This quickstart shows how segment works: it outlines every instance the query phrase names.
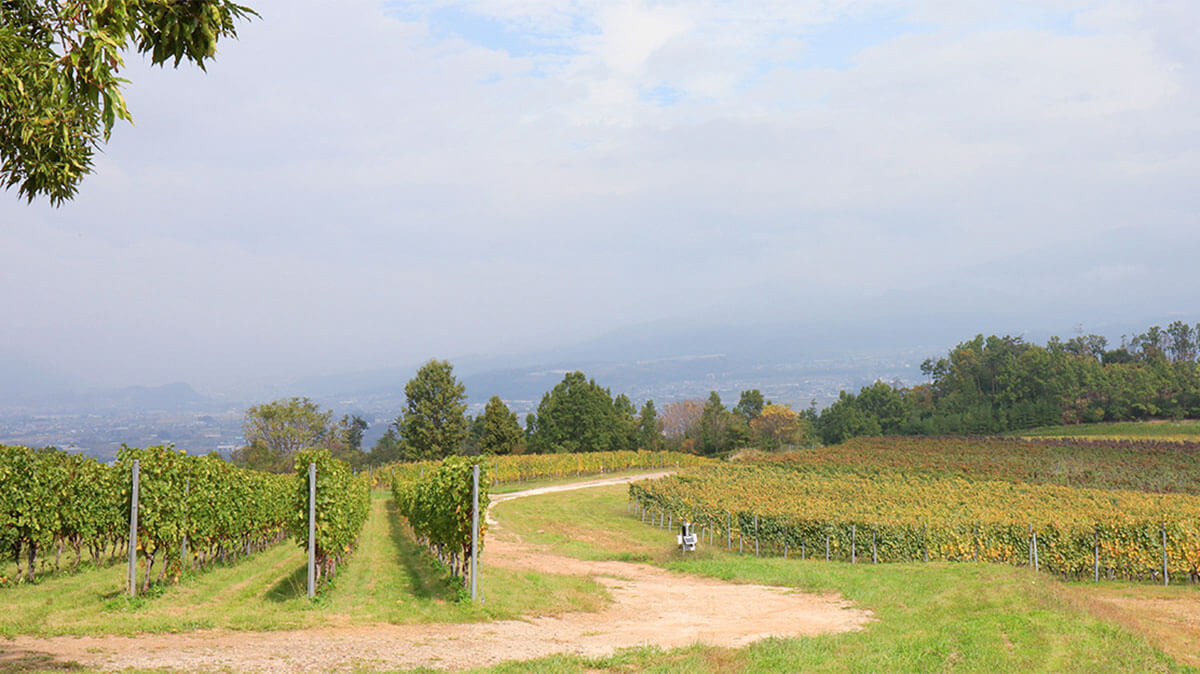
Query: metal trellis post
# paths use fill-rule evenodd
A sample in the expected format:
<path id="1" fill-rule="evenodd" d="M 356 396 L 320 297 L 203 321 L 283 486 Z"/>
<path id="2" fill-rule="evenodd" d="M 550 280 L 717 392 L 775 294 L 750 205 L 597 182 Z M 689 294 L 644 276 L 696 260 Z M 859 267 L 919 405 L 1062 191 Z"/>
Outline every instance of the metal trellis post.
<path id="1" fill-rule="evenodd" d="M 474 464 L 473 469 L 473 489 L 471 558 L 471 598 L 474 602 L 477 597 L 478 546 L 479 542 L 479 464 Z"/>
<path id="2" fill-rule="evenodd" d="M 137 591 L 136 582 L 137 542 L 140 465 L 139 460 L 134 458 L 132 468 L 132 479 L 130 525 L 128 575 L 128 592 L 131 597 L 135 596 Z"/>
<path id="3" fill-rule="evenodd" d="M 316 486 L 316 469 L 315 462 L 309 462 L 309 476 L 308 541 L 307 580 L 307 596 L 311 598 L 315 596 L 315 508 Z"/>

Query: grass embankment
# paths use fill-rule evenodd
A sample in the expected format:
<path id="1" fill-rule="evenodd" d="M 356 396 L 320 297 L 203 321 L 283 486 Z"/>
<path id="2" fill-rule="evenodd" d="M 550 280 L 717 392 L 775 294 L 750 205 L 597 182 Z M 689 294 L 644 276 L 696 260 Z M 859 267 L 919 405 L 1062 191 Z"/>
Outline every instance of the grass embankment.
<path id="1" fill-rule="evenodd" d="M 101 568 L 84 568 L 73 574 L 50 575 L 35 583 L 0 589 L 0 635 L 131 634 L 142 632 L 177 632 L 208 628 L 248 630 L 278 630 L 313 626 L 377 623 L 460 622 L 594 609 L 604 601 L 604 589 L 592 580 L 571 576 L 487 569 L 487 602 L 477 606 L 457 601 L 460 587 L 409 535 L 402 518 L 395 514 L 383 490 L 373 494 L 370 512 L 355 553 L 333 581 L 313 602 L 306 597 L 306 554 L 290 540 L 249 558 L 186 577 L 179 583 L 154 590 L 150 596 L 128 599 L 124 594 L 126 567 L 123 563 Z"/>
<path id="2" fill-rule="evenodd" d="M 1005 435 L 1012 437 L 1068 437 L 1122 440 L 1136 440 L 1141 439 L 1171 441 L 1200 441 L 1200 421 L 1196 420 L 1186 421 L 1158 421 L 1097 423 L 1043 427 L 1021 431 L 1015 431 Z"/>
<path id="3" fill-rule="evenodd" d="M 639 648 L 602 659 L 563 656 L 499 667 L 495 671 L 751 671 L 1192 671 L 1155 648 L 1172 646 L 1153 632 L 1102 620 L 1094 615 L 1095 588 L 1085 584 L 1063 584 L 1046 575 L 1000 565 L 957 563 L 863 565 L 763 558 L 726 552 L 722 543 L 685 556 L 674 550 L 674 531 L 652 528 L 626 513 L 626 487 L 608 487 L 523 499 L 497 505 L 497 515 L 510 531 L 562 553 L 588 559 L 639 560 L 676 570 L 735 581 L 787 586 L 814 592 L 838 592 L 879 619 L 862 632 L 802 639 L 769 639 L 739 650 L 700 646 L 668 652 Z M 1200 593 L 1193 587 L 1151 589 L 1169 600 L 1200 601 Z M 1138 586 L 1108 586 L 1102 593 L 1139 591 Z M 1191 648 L 1191 641 L 1178 641 L 1174 648 Z"/>

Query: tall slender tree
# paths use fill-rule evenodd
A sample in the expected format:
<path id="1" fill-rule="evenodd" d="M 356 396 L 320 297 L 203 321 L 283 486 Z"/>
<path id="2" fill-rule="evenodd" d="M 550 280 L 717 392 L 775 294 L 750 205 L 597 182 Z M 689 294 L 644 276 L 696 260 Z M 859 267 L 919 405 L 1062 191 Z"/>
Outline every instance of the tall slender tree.
<path id="1" fill-rule="evenodd" d="M 638 420 L 638 443 L 641 449 L 652 450 L 659 450 L 663 443 L 662 424 L 658 417 L 653 400 L 647 400 L 641 409 Z"/>
<path id="2" fill-rule="evenodd" d="M 439 459 L 455 453 L 468 435 L 468 423 L 465 415 L 466 407 L 465 386 L 454 377 L 452 365 L 446 361 L 430 360 L 419 369 L 415 377 L 408 382 L 405 388 L 406 406 L 396 424 L 404 441 L 404 458 L 412 460 Z"/>
<path id="3" fill-rule="evenodd" d="M 522 443 L 524 437 L 515 413 L 511 412 L 505 403 L 497 396 L 492 396 L 486 406 L 482 419 L 482 427 L 479 440 L 479 449 L 482 454 L 506 455 L 514 453 Z"/>

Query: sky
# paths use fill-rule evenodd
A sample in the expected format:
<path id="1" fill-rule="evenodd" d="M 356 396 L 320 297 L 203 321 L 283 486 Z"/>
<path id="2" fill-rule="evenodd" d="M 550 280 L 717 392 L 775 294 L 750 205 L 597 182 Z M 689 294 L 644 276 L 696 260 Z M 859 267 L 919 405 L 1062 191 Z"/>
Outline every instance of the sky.
<path id="1" fill-rule="evenodd" d="M 862 320 L 862 306 L 919 307 L 943 300 L 1012 318 L 1015 329 L 1056 316 L 1064 325 L 1195 314 L 1200 228 L 1200 5 L 1191 0 L 888 1 L 878 0 L 658 2 L 511 0 L 389 2 L 246 0 L 263 18 L 242 25 L 207 70 L 152 68 L 130 54 L 124 72 L 133 124 L 119 124 L 75 200 L 57 209 L 0 193 L 0 363 L 30 363 L 84 386 L 155 384 L 184 380 L 212 389 L 232 381 L 337 373 L 463 356 L 531 352 L 645 324 Z"/>

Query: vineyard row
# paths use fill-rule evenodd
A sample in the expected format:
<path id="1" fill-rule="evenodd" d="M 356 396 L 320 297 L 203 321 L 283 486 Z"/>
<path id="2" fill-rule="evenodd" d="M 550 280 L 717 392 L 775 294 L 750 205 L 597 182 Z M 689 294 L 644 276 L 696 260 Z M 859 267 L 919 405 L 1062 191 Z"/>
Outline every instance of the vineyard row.
<path id="1" fill-rule="evenodd" d="M 454 575 L 463 579 L 464 586 L 469 582 L 468 569 L 472 551 L 473 495 L 474 484 L 473 467 L 475 463 L 471 457 L 447 457 L 416 476 L 411 471 L 398 474 L 392 483 L 392 494 L 398 512 L 408 520 L 417 539 L 425 545 L 435 557 L 448 566 Z M 481 464 L 478 499 L 479 524 L 479 549 L 481 552 L 487 526 L 484 516 L 489 504 L 488 489 L 490 481 L 487 464 Z"/>
<path id="2" fill-rule="evenodd" d="M 970 481 L 951 477 L 884 475 L 871 478 L 850 474 L 808 473 L 757 466 L 711 467 L 658 480 L 631 484 L 629 492 L 642 517 L 685 519 L 702 526 L 710 539 L 748 539 L 778 551 L 830 558 L 857 561 L 867 549 L 877 562 L 899 562 L 928 560 L 997 562 L 1018 565 L 1028 564 L 1070 576 L 1162 580 L 1164 568 L 1170 577 L 1196 579 L 1200 562 L 1200 497 L 1072 488 L 996 481 Z"/>
<path id="3" fill-rule="evenodd" d="M 1200 444 L 1143 440 L 1139 441 L 941 437 L 861 437 L 839 445 L 781 453 L 758 455 L 748 460 L 753 463 L 808 472 L 849 473 L 872 476 L 881 472 L 910 474 L 918 473 L 978 480 L 999 480 L 1100 489 L 1111 489 L 1161 493 L 1200 493 Z"/>
<path id="4" fill-rule="evenodd" d="M 128 551 L 132 493 L 131 469 L 135 459 L 139 466 L 137 536 L 137 553 L 143 568 L 143 591 L 153 582 L 176 581 L 183 571 L 246 556 L 279 542 L 290 532 L 301 545 L 307 545 L 308 490 L 307 465 L 310 460 L 319 462 L 316 550 L 329 571 L 345 556 L 365 517 L 370 488 L 365 478 L 352 479 L 346 465 L 328 458 L 328 452 L 305 452 L 297 457 L 298 475 L 275 475 L 237 468 L 216 457 L 192 456 L 170 447 L 122 448 L 115 464 L 103 464 L 90 458 L 53 449 L 0 446 L 0 549 L 6 550 L 17 563 L 17 580 L 32 581 L 38 571 L 47 571 L 50 551 L 55 553 L 54 569 L 59 569 L 63 550 L 74 552 L 71 568 L 79 565 L 85 549 L 95 564 L 107 563 Z"/>

